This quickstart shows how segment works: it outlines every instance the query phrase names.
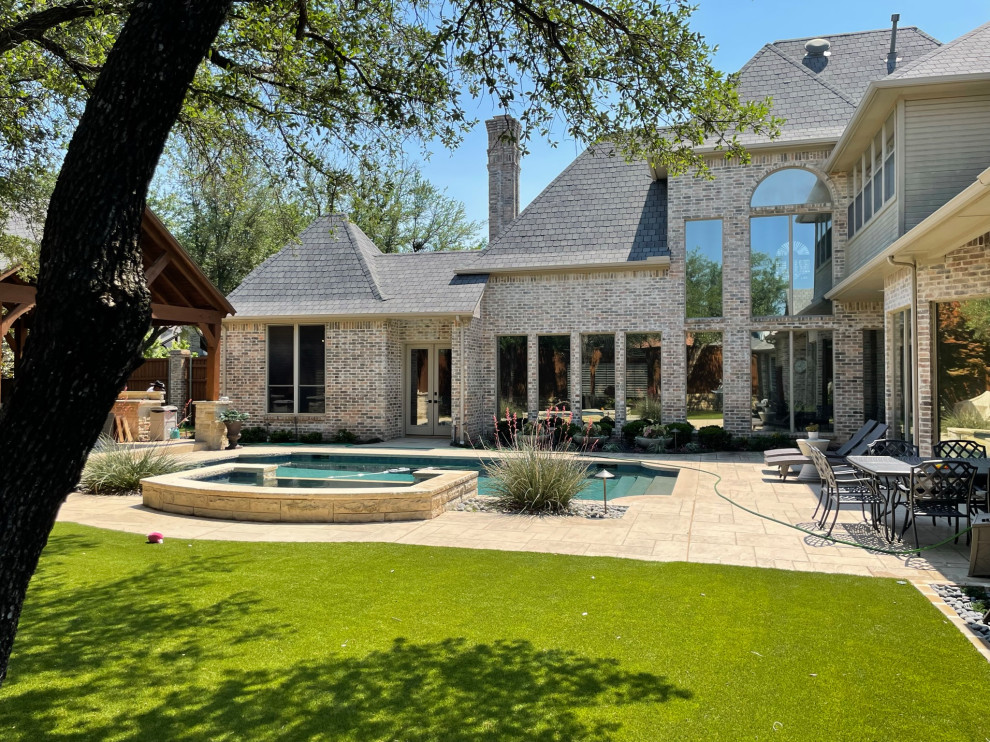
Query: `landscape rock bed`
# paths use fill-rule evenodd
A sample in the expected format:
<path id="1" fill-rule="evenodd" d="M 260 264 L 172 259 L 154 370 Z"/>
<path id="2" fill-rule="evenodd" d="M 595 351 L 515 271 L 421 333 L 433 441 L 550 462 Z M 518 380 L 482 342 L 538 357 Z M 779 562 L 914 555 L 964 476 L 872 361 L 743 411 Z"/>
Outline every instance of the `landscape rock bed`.
<path id="1" fill-rule="evenodd" d="M 575 500 L 570 503 L 566 511 L 558 513 L 544 513 L 522 512 L 503 505 L 496 497 L 480 496 L 464 498 L 455 504 L 448 505 L 448 510 L 472 512 L 486 512 L 528 515 L 537 515 L 549 517 L 574 516 L 592 519 L 621 519 L 627 510 L 628 506 L 609 505 L 606 515 L 602 502 Z"/>
<path id="2" fill-rule="evenodd" d="M 986 609 L 982 610 L 974 610 L 973 602 L 981 600 L 986 604 L 990 602 L 990 597 L 978 598 L 967 594 L 962 587 L 949 584 L 932 584 L 931 586 L 947 605 L 954 609 L 961 618 L 965 621 L 968 628 L 983 639 L 990 646 L 990 626 L 983 622 L 983 617 Z M 986 595 L 986 588 L 978 588 Z"/>

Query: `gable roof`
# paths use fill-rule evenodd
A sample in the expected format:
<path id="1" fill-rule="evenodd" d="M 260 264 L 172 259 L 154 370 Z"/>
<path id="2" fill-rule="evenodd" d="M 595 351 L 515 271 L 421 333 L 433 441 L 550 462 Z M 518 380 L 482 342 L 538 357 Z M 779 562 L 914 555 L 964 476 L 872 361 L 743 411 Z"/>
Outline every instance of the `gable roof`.
<path id="1" fill-rule="evenodd" d="M 871 82 L 888 76 L 887 55 L 890 39 L 890 29 L 821 36 L 830 42 L 828 56 L 807 55 L 804 44 L 816 37 L 782 40 L 765 45 L 738 73 L 739 94 L 744 101 L 772 98 L 772 114 L 785 119 L 777 142 L 838 139 Z M 898 28 L 897 50 L 901 65 L 909 64 L 938 48 L 939 42 L 915 27 Z M 738 138 L 745 144 L 770 143 L 768 138 L 747 133 Z"/>
<path id="2" fill-rule="evenodd" d="M 240 316 L 257 316 L 427 314 L 471 314 L 477 309 L 486 278 L 454 276 L 454 266 L 465 259 L 463 252 L 384 255 L 363 231 L 340 213 L 317 219 L 301 234 L 297 243 L 290 244 L 255 268 L 228 297 Z"/>
<path id="3" fill-rule="evenodd" d="M 927 77 L 939 77 L 969 74 L 990 73 L 990 22 L 978 27 L 943 46 L 937 48 L 917 59 L 902 65 L 890 75 L 890 79 L 913 79 Z"/>
<path id="4" fill-rule="evenodd" d="M 472 258 L 464 255 L 459 273 L 479 273 L 543 267 L 560 267 L 623 263 L 670 257 L 667 245 L 667 180 L 655 180 L 643 162 L 629 163 L 609 147 L 599 147 L 596 151 L 586 150 L 536 197 L 532 203 L 485 249 Z"/>

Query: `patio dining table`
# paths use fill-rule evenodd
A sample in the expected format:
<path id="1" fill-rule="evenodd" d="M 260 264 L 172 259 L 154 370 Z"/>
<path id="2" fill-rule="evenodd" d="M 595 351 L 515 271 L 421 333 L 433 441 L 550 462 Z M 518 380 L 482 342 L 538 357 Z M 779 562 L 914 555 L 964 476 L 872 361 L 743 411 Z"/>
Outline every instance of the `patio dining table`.
<path id="1" fill-rule="evenodd" d="M 855 468 L 867 475 L 874 484 L 875 490 L 887 500 L 881 518 L 890 513 L 892 522 L 883 525 L 889 541 L 893 540 L 895 531 L 893 512 L 896 502 L 897 485 L 904 483 L 910 479 L 912 468 L 924 461 L 940 461 L 947 460 L 933 457 L 909 456 L 900 457 L 886 456 L 849 456 L 845 460 Z M 975 466 L 977 478 L 985 478 L 990 472 L 990 458 L 967 458 L 962 460 Z"/>

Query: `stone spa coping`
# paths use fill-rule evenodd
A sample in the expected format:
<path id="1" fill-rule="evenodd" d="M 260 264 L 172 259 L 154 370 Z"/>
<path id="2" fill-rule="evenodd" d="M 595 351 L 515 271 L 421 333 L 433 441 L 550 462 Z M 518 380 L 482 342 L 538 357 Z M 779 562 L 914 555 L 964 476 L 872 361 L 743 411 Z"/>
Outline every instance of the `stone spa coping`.
<path id="1" fill-rule="evenodd" d="M 453 471 L 424 468 L 413 471 L 414 483 L 400 485 L 379 483 L 373 486 L 359 481 L 336 480 L 332 486 L 296 488 L 204 481 L 205 478 L 234 473 L 258 475 L 262 480 L 274 476 L 276 465 L 225 463 L 183 472 L 152 477 L 142 480 L 143 505 L 159 511 L 209 518 L 269 522 L 288 522 L 359 523 L 430 519 L 442 514 L 448 502 L 477 494 L 478 473 L 473 471 Z"/>

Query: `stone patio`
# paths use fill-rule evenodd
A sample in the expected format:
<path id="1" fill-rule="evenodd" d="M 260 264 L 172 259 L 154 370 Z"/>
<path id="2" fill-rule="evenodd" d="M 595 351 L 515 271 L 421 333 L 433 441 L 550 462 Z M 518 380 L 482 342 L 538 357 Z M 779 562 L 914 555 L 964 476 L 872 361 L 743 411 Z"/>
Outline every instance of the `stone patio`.
<path id="1" fill-rule="evenodd" d="M 432 520 L 373 524 L 277 524 L 203 519 L 157 512 L 144 507 L 140 497 L 106 497 L 72 494 L 60 510 L 59 520 L 138 534 L 160 531 L 168 538 L 251 541 L 316 542 L 370 541 L 439 546 L 621 557 L 659 561 L 685 561 L 896 578 L 920 582 L 962 582 L 990 584 L 990 580 L 968 578 L 969 549 L 964 539 L 918 555 L 884 555 L 851 545 L 836 544 L 738 509 L 714 493 L 715 473 L 721 476 L 720 492 L 749 509 L 784 522 L 810 528 L 817 499 L 817 486 L 790 481 L 779 482 L 775 470 L 764 469 L 759 453 L 732 453 L 688 456 L 646 456 L 637 458 L 681 470 L 672 496 L 644 496 L 613 501 L 631 506 L 622 519 L 597 520 L 574 517 L 544 517 L 449 511 Z M 420 439 L 409 445 L 402 441 L 357 448 L 319 447 L 322 453 L 408 453 L 413 448 L 428 456 L 458 456 L 465 452 L 450 447 L 430 448 Z M 866 545 L 883 545 L 862 521 L 859 506 L 844 506 L 834 533 L 838 539 Z M 953 533 L 944 523 L 934 528 L 929 524 L 920 527 L 922 543 L 936 543 Z M 232 455 L 203 452 L 190 455 L 193 460 L 222 460 Z M 251 453 L 286 453 L 299 450 L 280 447 L 251 447 Z"/>

